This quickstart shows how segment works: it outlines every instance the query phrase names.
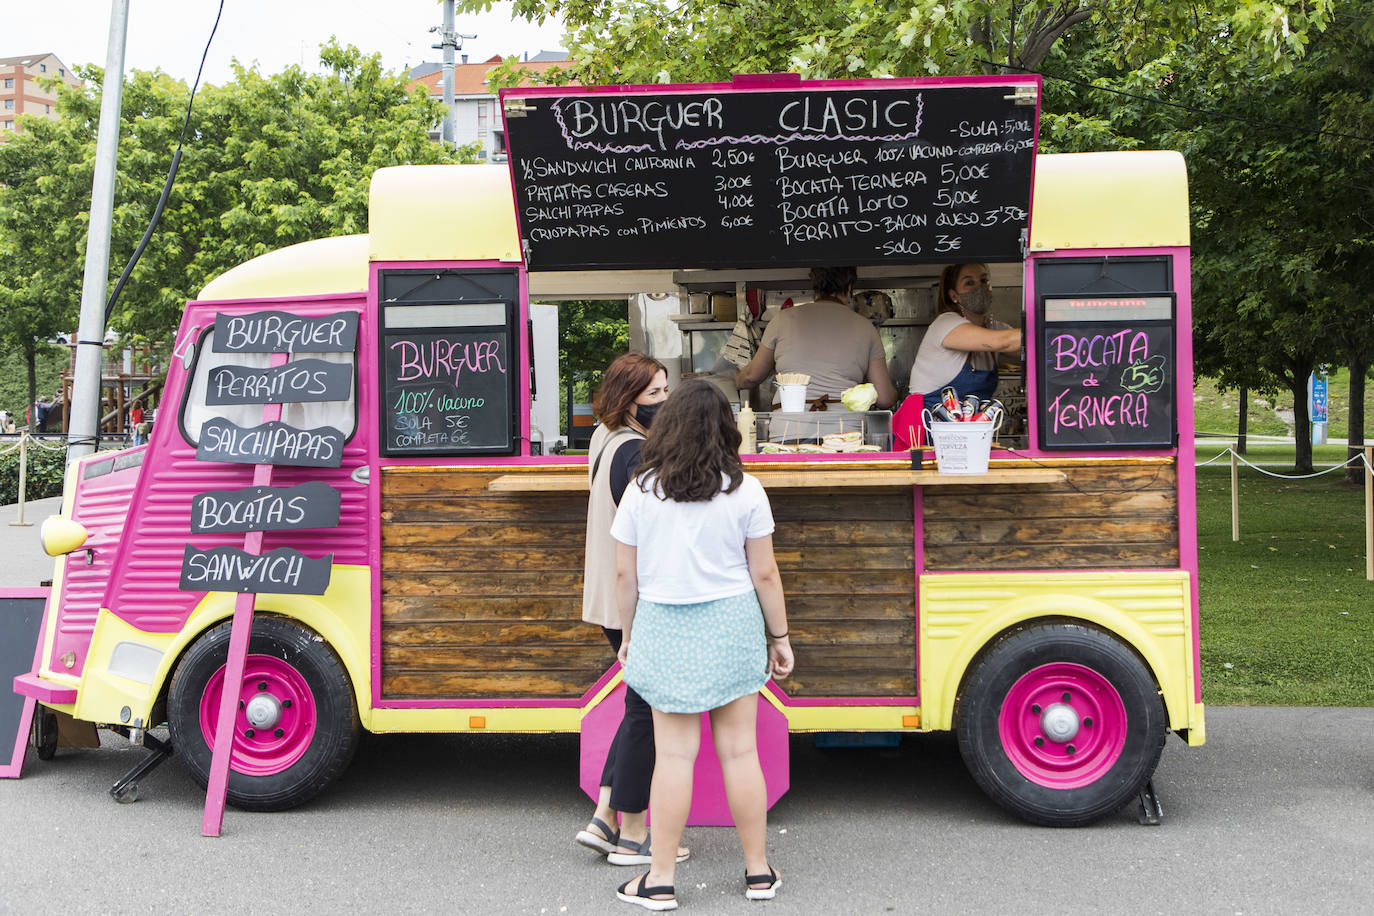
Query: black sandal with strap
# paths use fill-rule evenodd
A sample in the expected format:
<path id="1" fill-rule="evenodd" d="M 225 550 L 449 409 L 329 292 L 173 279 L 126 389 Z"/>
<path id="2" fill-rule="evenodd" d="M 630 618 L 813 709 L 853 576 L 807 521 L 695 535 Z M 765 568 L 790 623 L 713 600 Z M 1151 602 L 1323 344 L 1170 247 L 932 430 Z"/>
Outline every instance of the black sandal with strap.
<path id="1" fill-rule="evenodd" d="M 675 896 L 675 889 L 672 885 L 649 887 L 644 886 L 648 878 L 648 872 L 636 879 L 632 879 L 621 885 L 617 891 L 617 898 L 622 901 L 634 904 L 653 911 L 667 911 L 677 909 L 678 905 Z M 639 881 L 639 889 L 631 894 L 630 887 L 635 881 Z M 665 896 L 669 899 L 658 899 Z"/>
<path id="2" fill-rule="evenodd" d="M 610 825 L 593 815 L 588 826 L 594 827 L 601 832 L 602 836 L 598 836 L 589 829 L 580 830 L 575 838 L 577 843 L 605 855 L 615 851 L 619 840 L 619 832 L 612 829 Z"/>
<path id="3" fill-rule="evenodd" d="M 746 886 L 745 899 L 754 900 L 766 900 L 775 898 L 777 889 L 782 885 L 782 879 L 770 865 L 768 874 L 750 875 L 746 874 L 745 878 Z M 767 888 L 755 888 L 751 885 L 768 883 Z"/>

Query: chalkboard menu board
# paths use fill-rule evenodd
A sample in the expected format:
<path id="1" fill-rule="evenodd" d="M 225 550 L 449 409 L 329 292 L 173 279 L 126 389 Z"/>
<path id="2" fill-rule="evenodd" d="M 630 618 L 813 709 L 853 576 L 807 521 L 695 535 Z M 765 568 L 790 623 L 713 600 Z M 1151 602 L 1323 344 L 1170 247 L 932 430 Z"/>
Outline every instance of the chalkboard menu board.
<path id="1" fill-rule="evenodd" d="M 664 91 L 655 87 L 609 87 L 597 90 L 512 89 L 501 93 L 522 239 L 529 269 L 725 267 L 1020 260 L 1028 219 L 1037 127 L 1039 78 L 988 77 L 953 84 L 909 79 L 852 84 L 795 82 L 795 88 Z"/>
<path id="2" fill-rule="evenodd" d="M 395 270 L 382 274 L 380 358 L 382 373 L 381 426 L 383 454 L 391 455 L 515 454 L 518 444 L 515 410 L 515 386 L 521 363 L 516 327 L 518 285 L 514 271 L 477 269 L 438 271 Z"/>
<path id="3" fill-rule="evenodd" d="M 1092 295 L 1042 299 L 1040 327 L 1039 439 L 1042 449 L 1118 447 L 1135 448 L 1173 448 L 1176 439 L 1174 298 L 1172 294 L 1121 296 Z"/>

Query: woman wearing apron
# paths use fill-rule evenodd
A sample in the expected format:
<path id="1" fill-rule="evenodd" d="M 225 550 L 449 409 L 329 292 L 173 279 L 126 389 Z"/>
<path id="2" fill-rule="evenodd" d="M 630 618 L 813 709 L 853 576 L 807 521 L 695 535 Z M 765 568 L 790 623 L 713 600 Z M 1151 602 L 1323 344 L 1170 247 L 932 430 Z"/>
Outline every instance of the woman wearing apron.
<path id="1" fill-rule="evenodd" d="M 967 263 L 947 266 L 941 276 L 941 311 L 926 331 L 915 359 L 909 384 L 912 400 L 920 397 L 919 407 L 932 408 L 940 403 L 940 391 L 953 386 L 961 399 L 972 394 L 984 400 L 992 397 L 997 385 L 997 353 L 1019 351 L 1022 344 L 1022 331 L 988 316 L 992 301 L 988 269 L 985 264 Z M 894 431 L 905 428 L 894 419 Z"/>

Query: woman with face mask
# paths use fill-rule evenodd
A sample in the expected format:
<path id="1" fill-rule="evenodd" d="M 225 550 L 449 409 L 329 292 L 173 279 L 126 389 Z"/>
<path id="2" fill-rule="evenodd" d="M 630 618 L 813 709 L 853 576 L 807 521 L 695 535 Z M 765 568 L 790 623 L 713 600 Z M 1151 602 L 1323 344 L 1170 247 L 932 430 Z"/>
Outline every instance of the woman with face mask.
<path id="1" fill-rule="evenodd" d="M 621 498 L 640 461 L 642 445 L 656 413 L 668 396 L 666 368 L 658 361 L 642 353 L 630 352 L 617 357 L 606 369 L 591 406 L 600 423 L 591 438 L 588 455 L 590 493 L 585 554 L 583 620 L 601 626 L 614 652 L 620 650 L 622 631 L 615 593 L 616 546 L 609 532 Z M 643 865 L 651 860 L 646 814 L 655 759 L 651 710 L 633 689 L 626 689 L 624 717 L 610 748 L 601 778 L 596 809 L 589 824 L 575 836 L 578 843 L 607 856 L 608 863 L 618 865 Z M 687 850 L 679 849 L 678 861 L 686 859 Z"/>
<path id="2" fill-rule="evenodd" d="M 924 335 L 915 359 L 908 388 L 912 395 L 923 398 L 923 406 L 929 408 L 940 403 L 940 392 L 946 387 L 954 387 L 961 398 L 974 394 L 984 400 L 993 396 L 997 383 L 997 353 L 1019 351 L 1022 344 L 1021 331 L 988 316 L 992 301 L 988 269 L 985 264 L 966 263 L 947 266 L 941 276 L 941 310 Z"/>

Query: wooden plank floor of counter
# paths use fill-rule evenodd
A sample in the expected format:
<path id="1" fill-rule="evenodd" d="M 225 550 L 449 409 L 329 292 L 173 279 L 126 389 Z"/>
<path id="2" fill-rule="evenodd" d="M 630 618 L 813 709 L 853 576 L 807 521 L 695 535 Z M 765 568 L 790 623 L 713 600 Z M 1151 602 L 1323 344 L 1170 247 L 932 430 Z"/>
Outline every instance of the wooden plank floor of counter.
<path id="1" fill-rule="evenodd" d="M 909 468 L 828 466 L 824 463 L 809 463 L 802 468 L 794 464 L 750 464 L 745 465 L 747 472 L 757 477 L 766 489 L 905 487 L 910 486 L 972 486 L 1058 483 L 1065 480 L 1065 472 L 1057 468 L 1037 467 L 991 468 L 985 475 L 960 475 L 942 474 L 932 469 L 915 470 Z M 585 470 L 573 473 L 563 472 L 529 471 L 498 476 L 487 487 L 493 492 L 586 492 L 589 484 Z"/>

